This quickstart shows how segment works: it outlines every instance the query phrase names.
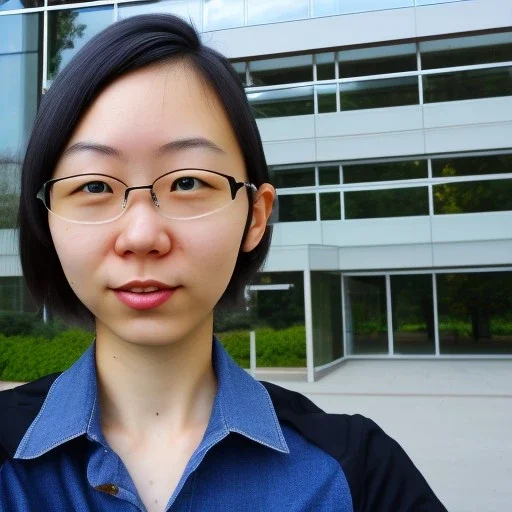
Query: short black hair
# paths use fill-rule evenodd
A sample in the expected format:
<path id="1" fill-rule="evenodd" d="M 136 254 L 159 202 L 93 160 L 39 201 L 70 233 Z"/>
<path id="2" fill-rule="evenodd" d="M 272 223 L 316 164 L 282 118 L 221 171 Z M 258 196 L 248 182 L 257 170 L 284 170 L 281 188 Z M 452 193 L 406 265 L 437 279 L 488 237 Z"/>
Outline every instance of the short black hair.
<path id="1" fill-rule="evenodd" d="M 92 315 L 79 300 L 67 282 L 50 235 L 47 211 L 36 196 L 43 183 L 50 179 L 61 155 L 80 119 L 106 86 L 127 73 L 157 63 L 180 61 L 191 66 L 216 94 L 226 113 L 243 155 L 249 180 L 258 187 L 270 179 L 258 129 L 242 84 L 237 74 L 227 59 L 216 51 L 202 44 L 196 30 L 180 18 L 166 14 L 147 14 L 133 17 L 114 23 L 89 41 L 60 73 L 42 99 L 27 148 L 22 168 L 20 205 L 19 209 L 20 255 L 23 272 L 29 289 L 39 306 L 45 305 L 49 311 L 62 317 L 82 323 L 92 321 Z M 264 236 L 256 248 L 249 252 L 239 252 L 234 271 L 220 304 L 237 303 L 245 286 L 263 264 L 269 249 L 271 238 L 271 226 L 267 226 Z M 246 233 L 252 214 L 252 201 L 249 201 L 249 213 L 246 225 Z"/>

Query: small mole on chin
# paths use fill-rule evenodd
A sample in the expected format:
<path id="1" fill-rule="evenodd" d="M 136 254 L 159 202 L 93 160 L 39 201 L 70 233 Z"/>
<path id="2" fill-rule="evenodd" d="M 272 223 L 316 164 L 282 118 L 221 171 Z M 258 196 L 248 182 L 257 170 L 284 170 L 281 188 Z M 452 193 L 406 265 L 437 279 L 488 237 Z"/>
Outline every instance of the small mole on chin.
<path id="1" fill-rule="evenodd" d="M 157 417 L 159 414 L 157 411 L 156 413 Z"/>

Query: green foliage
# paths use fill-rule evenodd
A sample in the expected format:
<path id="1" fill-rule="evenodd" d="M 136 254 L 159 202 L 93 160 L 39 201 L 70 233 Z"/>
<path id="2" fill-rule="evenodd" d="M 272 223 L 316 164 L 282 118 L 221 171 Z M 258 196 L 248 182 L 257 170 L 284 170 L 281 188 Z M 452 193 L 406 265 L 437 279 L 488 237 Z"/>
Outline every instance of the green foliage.
<path id="1" fill-rule="evenodd" d="M 256 361 L 257 367 L 306 367 L 306 359 L 305 329 L 302 324 L 283 329 L 263 328 L 256 329 Z M 249 368 L 249 331 L 233 331 L 224 333 L 219 338 L 223 345 L 234 360 L 241 366 L 245 368 Z"/>
<path id="2" fill-rule="evenodd" d="M 0 311 L 0 335 L 8 336 L 27 335 L 34 337 L 42 337 L 48 339 L 55 337 L 58 334 L 68 329 L 64 324 L 57 320 L 46 323 L 43 322 L 40 313 L 35 313 L 8 311 Z"/>
<path id="3" fill-rule="evenodd" d="M 65 370 L 75 362 L 91 343 L 93 336 L 88 332 L 74 329 L 62 332 L 50 339 L 40 336 L 26 336 L 22 335 L 10 336 L 0 335 L 0 380 L 11 381 L 31 381 L 48 374 Z"/>

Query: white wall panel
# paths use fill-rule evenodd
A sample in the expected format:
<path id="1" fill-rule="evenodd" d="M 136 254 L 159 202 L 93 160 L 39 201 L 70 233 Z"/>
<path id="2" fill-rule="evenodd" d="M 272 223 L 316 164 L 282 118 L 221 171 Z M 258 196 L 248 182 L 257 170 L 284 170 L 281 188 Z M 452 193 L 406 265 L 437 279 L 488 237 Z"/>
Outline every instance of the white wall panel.
<path id="1" fill-rule="evenodd" d="M 276 141 L 300 139 L 309 139 L 315 137 L 315 116 L 311 115 L 296 116 L 266 119 L 258 119 L 257 123 L 260 133 L 263 142 L 272 141 Z"/>
<path id="2" fill-rule="evenodd" d="M 431 267 L 433 262 L 432 255 L 432 248 L 430 244 L 392 246 L 388 245 L 365 247 L 343 247 L 339 249 L 338 257 L 339 259 L 339 267 L 342 271 L 355 270 L 372 270 L 413 268 L 427 268 Z"/>
<path id="3" fill-rule="evenodd" d="M 379 245 L 403 245 L 431 243 L 430 217 L 425 216 L 421 217 L 411 217 L 376 219 L 367 219 L 343 221 L 322 221 L 323 242 L 327 245 L 334 245 L 342 247 L 372 246 Z"/>
<path id="4" fill-rule="evenodd" d="M 376 158 L 407 155 L 415 155 L 424 153 L 424 138 L 423 131 L 419 130 L 415 131 L 410 131 L 389 133 L 371 134 L 358 136 L 354 136 L 317 138 L 317 149 L 318 161 L 323 161 L 351 159 Z"/>
<path id="5" fill-rule="evenodd" d="M 310 269 L 315 270 L 338 270 L 338 247 L 328 246 L 309 246 L 309 259 Z"/>
<path id="6" fill-rule="evenodd" d="M 402 106 L 391 108 L 381 108 L 333 113 L 316 115 L 316 136 L 321 137 L 344 136 L 387 132 L 385 133 L 399 132 L 409 130 L 419 130 L 423 128 L 423 115 L 421 105 L 413 105 L 411 106 Z"/>
<path id="7" fill-rule="evenodd" d="M 372 43 L 378 41 L 389 41 L 414 38 L 415 32 L 414 8 L 403 8 L 327 17 L 222 30 L 203 34 L 202 41 L 232 59 L 302 51 L 348 45 Z"/>
<path id="8" fill-rule="evenodd" d="M 512 2 L 508 0 L 471 0 L 471 1 L 440 4 L 420 7 L 416 9 L 416 33 L 418 37 L 426 37 L 467 31 L 484 30 L 500 28 L 508 28 L 512 23 Z"/>
<path id="9" fill-rule="evenodd" d="M 500 123 L 458 126 L 425 130 L 425 149 L 426 153 L 434 153 L 481 150 L 504 148 L 510 148 L 512 145 L 512 121 Z"/>
<path id="10" fill-rule="evenodd" d="M 17 255 L 7 255 L 3 254 L 5 255 L 0 255 L 0 277 L 9 277 L 22 276 L 21 264 Z"/>
<path id="11" fill-rule="evenodd" d="M 460 101 L 426 104 L 423 106 L 424 116 L 424 127 L 428 129 L 466 125 L 497 123 L 508 123 L 512 118 L 512 96 L 502 97 Z"/>
<path id="12" fill-rule="evenodd" d="M 474 241 L 512 240 L 512 212 L 487 212 L 489 213 L 469 214 L 447 215 L 434 216 L 432 219 L 432 238 L 434 243 Z M 512 252 L 509 259 L 512 260 Z"/>
<path id="13" fill-rule="evenodd" d="M 279 223 L 274 226 L 274 231 L 278 235 L 283 246 L 292 245 L 309 245 L 322 244 L 326 243 L 322 239 L 322 235 L 321 222 L 317 221 L 311 221 L 309 222 L 291 222 Z"/>
<path id="14" fill-rule="evenodd" d="M 293 163 L 314 162 L 316 159 L 316 145 L 314 139 L 307 139 L 303 140 L 298 140 L 275 142 L 268 142 L 264 144 L 264 150 L 267 162 L 270 165 L 275 165 Z"/>
<path id="15" fill-rule="evenodd" d="M 309 251 L 307 246 L 288 246 L 276 247 L 273 243 L 263 269 L 265 271 L 283 271 L 306 270 L 309 266 Z"/>
<path id="16" fill-rule="evenodd" d="M 472 242 L 449 243 L 443 244 L 435 244 L 433 248 L 434 266 L 441 267 L 469 266 L 486 265 L 510 265 L 512 262 L 512 240 L 500 240 L 498 241 Z"/>

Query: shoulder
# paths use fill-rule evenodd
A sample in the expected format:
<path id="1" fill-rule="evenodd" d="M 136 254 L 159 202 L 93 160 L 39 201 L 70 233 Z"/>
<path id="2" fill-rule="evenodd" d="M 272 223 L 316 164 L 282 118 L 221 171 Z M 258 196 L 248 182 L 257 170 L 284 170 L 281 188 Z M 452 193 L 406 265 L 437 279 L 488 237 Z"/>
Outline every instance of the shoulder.
<path id="1" fill-rule="evenodd" d="M 59 374 L 55 373 L 21 386 L 0 392 L 0 436 L 0 467 L 8 456 L 12 457 L 15 453 L 18 446 L 25 433 L 38 414 L 53 383 Z"/>
<path id="2" fill-rule="evenodd" d="M 291 391 L 270 383 L 262 382 L 271 397 L 278 419 L 289 424 L 308 440 L 319 447 L 338 461 L 347 479 L 352 495 L 354 511 L 380 511 L 407 512 L 411 511 L 438 512 L 446 511 L 416 467 L 398 443 L 384 432 L 375 422 L 361 415 L 327 414 L 307 398 L 299 393 Z"/>

